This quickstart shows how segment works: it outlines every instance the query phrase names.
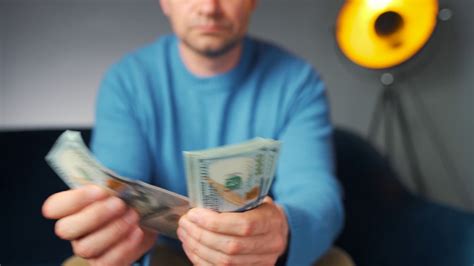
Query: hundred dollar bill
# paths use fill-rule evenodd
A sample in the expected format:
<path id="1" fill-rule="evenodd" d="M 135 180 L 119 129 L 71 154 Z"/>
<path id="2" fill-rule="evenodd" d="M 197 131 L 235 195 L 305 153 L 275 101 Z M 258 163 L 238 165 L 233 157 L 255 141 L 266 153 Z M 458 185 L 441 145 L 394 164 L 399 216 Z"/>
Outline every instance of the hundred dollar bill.
<path id="1" fill-rule="evenodd" d="M 73 131 L 65 131 L 58 139 L 51 150 L 46 157 L 46 160 L 55 171 L 69 187 L 76 188 L 88 184 L 96 184 L 106 189 L 111 193 L 122 199 L 139 213 L 140 217 L 140 222 L 142 226 L 161 233 L 168 236 L 176 238 L 176 232 L 179 218 L 189 210 L 189 202 L 188 198 L 170 191 L 136 180 L 134 180 L 119 176 L 103 166 L 95 159 L 83 141 L 79 132 Z"/>
<path id="2" fill-rule="evenodd" d="M 255 139 L 239 144 L 220 147 L 213 149 L 198 151 L 185 151 L 184 156 L 185 160 L 188 191 L 190 202 L 193 207 L 201 207 L 210 209 L 221 212 L 237 212 L 249 210 L 259 205 L 268 193 L 272 183 L 279 154 L 280 146 L 280 142 L 271 139 L 255 138 Z"/>

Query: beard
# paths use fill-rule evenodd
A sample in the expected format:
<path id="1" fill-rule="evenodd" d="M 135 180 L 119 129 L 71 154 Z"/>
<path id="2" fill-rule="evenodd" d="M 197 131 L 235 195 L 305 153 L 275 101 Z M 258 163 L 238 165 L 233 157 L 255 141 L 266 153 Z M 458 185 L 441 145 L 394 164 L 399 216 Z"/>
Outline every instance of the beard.
<path id="1" fill-rule="evenodd" d="M 243 38 L 244 37 L 236 36 L 233 38 L 225 40 L 222 44 L 218 45 L 215 47 L 201 47 L 188 38 L 183 38 L 182 41 L 184 45 L 196 53 L 209 58 L 217 58 L 228 53 L 230 51 L 237 47 Z"/>
<path id="2" fill-rule="evenodd" d="M 216 14 L 215 16 L 197 17 L 191 21 L 187 34 L 183 34 L 182 43 L 188 48 L 199 55 L 210 58 L 216 58 L 226 54 L 227 53 L 237 47 L 243 38 L 242 34 L 233 31 L 233 24 L 228 20 Z M 203 36 L 204 35 L 194 35 L 193 28 L 202 26 L 203 25 L 215 25 L 223 30 L 222 32 Z M 209 41 L 204 39 L 209 38 Z"/>

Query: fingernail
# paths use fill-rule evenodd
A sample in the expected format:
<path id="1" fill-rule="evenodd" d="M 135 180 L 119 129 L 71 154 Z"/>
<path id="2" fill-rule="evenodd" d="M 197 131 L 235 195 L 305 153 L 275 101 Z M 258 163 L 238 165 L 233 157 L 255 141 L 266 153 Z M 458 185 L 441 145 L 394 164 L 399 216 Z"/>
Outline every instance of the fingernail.
<path id="1" fill-rule="evenodd" d="M 144 233 L 143 232 L 138 226 L 133 232 L 131 238 L 134 240 L 138 240 L 138 241 L 142 239 Z"/>
<path id="2" fill-rule="evenodd" d="M 185 233 L 183 229 L 180 227 L 177 229 L 177 234 L 179 239 L 182 241 L 184 240 Z"/>
<path id="3" fill-rule="evenodd" d="M 191 210 L 190 210 L 187 215 L 188 219 L 192 222 L 194 223 L 198 223 L 199 221 L 199 215 L 195 212 L 197 211 Z"/>
<path id="4" fill-rule="evenodd" d="M 95 186 L 89 186 L 87 189 L 87 193 L 90 198 L 95 199 L 99 198 L 104 192 L 102 191 L 104 190 L 99 187 Z"/>
<path id="5" fill-rule="evenodd" d="M 133 209 L 129 209 L 125 215 L 123 216 L 123 220 L 129 224 L 135 224 L 138 220 L 138 216 Z"/>
<path id="6" fill-rule="evenodd" d="M 115 197 L 110 197 L 112 198 L 107 199 L 106 204 L 107 208 L 108 208 L 112 211 L 116 211 L 120 209 L 122 207 L 122 203 L 121 200 Z"/>
<path id="7" fill-rule="evenodd" d="M 179 227 L 180 228 L 184 231 L 186 231 L 188 226 L 189 226 L 190 221 L 189 223 L 188 219 L 185 218 L 184 220 L 183 218 L 181 222 L 180 220 Z"/>

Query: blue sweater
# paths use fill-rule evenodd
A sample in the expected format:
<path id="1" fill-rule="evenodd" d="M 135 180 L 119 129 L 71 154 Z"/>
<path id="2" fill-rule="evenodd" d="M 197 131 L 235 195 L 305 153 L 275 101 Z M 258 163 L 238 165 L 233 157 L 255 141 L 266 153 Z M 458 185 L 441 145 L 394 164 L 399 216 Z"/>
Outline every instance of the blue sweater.
<path id="1" fill-rule="evenodd" d="M 203 149 L 241 142 L 258 136 L 281 140 L 283 144 L 271 195 L 285 210 L 290 228 L 290 234 L 287 265 L 310 265 L 328 249 L 341 229 L 343 222 L 343 211 L 340 188 L 334 176 L 333 156 L 328 106 L 323 83 L 310 65 L 276 46 L 246 37 L 241 58 L 237 66 L 230 71 L 213 77 L 203 78 L 193 75 L 182 62 L 178 49 L 178 39 L 172 35 L 162 37 L 155 42 L 126 56 L 110 69 L 103 80 L 98 96 L 95 127 L 93 132 L 92 145 L 93 152 L 102 163 L 121 175 L 142 180 L 187 196 L 182 151 Z"/>

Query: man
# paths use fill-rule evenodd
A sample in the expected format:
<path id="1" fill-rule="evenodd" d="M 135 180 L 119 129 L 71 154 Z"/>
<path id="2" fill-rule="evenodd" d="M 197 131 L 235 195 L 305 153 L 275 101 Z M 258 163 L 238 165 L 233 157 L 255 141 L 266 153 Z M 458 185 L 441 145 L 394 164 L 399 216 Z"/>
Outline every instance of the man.
<path id="1" fill-rule="evenodd" d="M 256 0 L 160 0 L 162 11 L 168 16 L 176 36 L 164 36 L 152 44 L 125 57 L 110 70 L 103 81 L 98 97 L 96 122 L 91 148 L 101 162 L 123 176 L 140 179 L 182 194 L 186 194 L 186 184 L 183 164 L 182 151 L 202 149 L 240 142 L 257 136 L 278 139 L 283 142 L 276 178 L 269 197 L 258 208 L 242 213 L 220 213 L 198 208 L 192 209 L 180 219 L 178 231 L 179 242 L 160 237 L 159 242 L 183 251 L 192 263 L 200 265 L 274 265 L 277 261 L 293 265 L 309 265 L 326 252 L 342 226 L 343 213 L 338 184 L 333 175 L 331 140 L 331 129 L 323 84 L 308 64 L 277 47 L 246 36 L 250 16 L 256 6 Z M 59 219 L 55 226 L 58 237 L 71 241 L 75 253 L 95 265 L 128 265 L 143 256 L 154 244 L 156 235 L 138 227 L 138 215 L 117 198 L 109 195 L 97 187 L 88 187 L 54 194 L 44 203 L 43 212 L 47 218 Z"/>

